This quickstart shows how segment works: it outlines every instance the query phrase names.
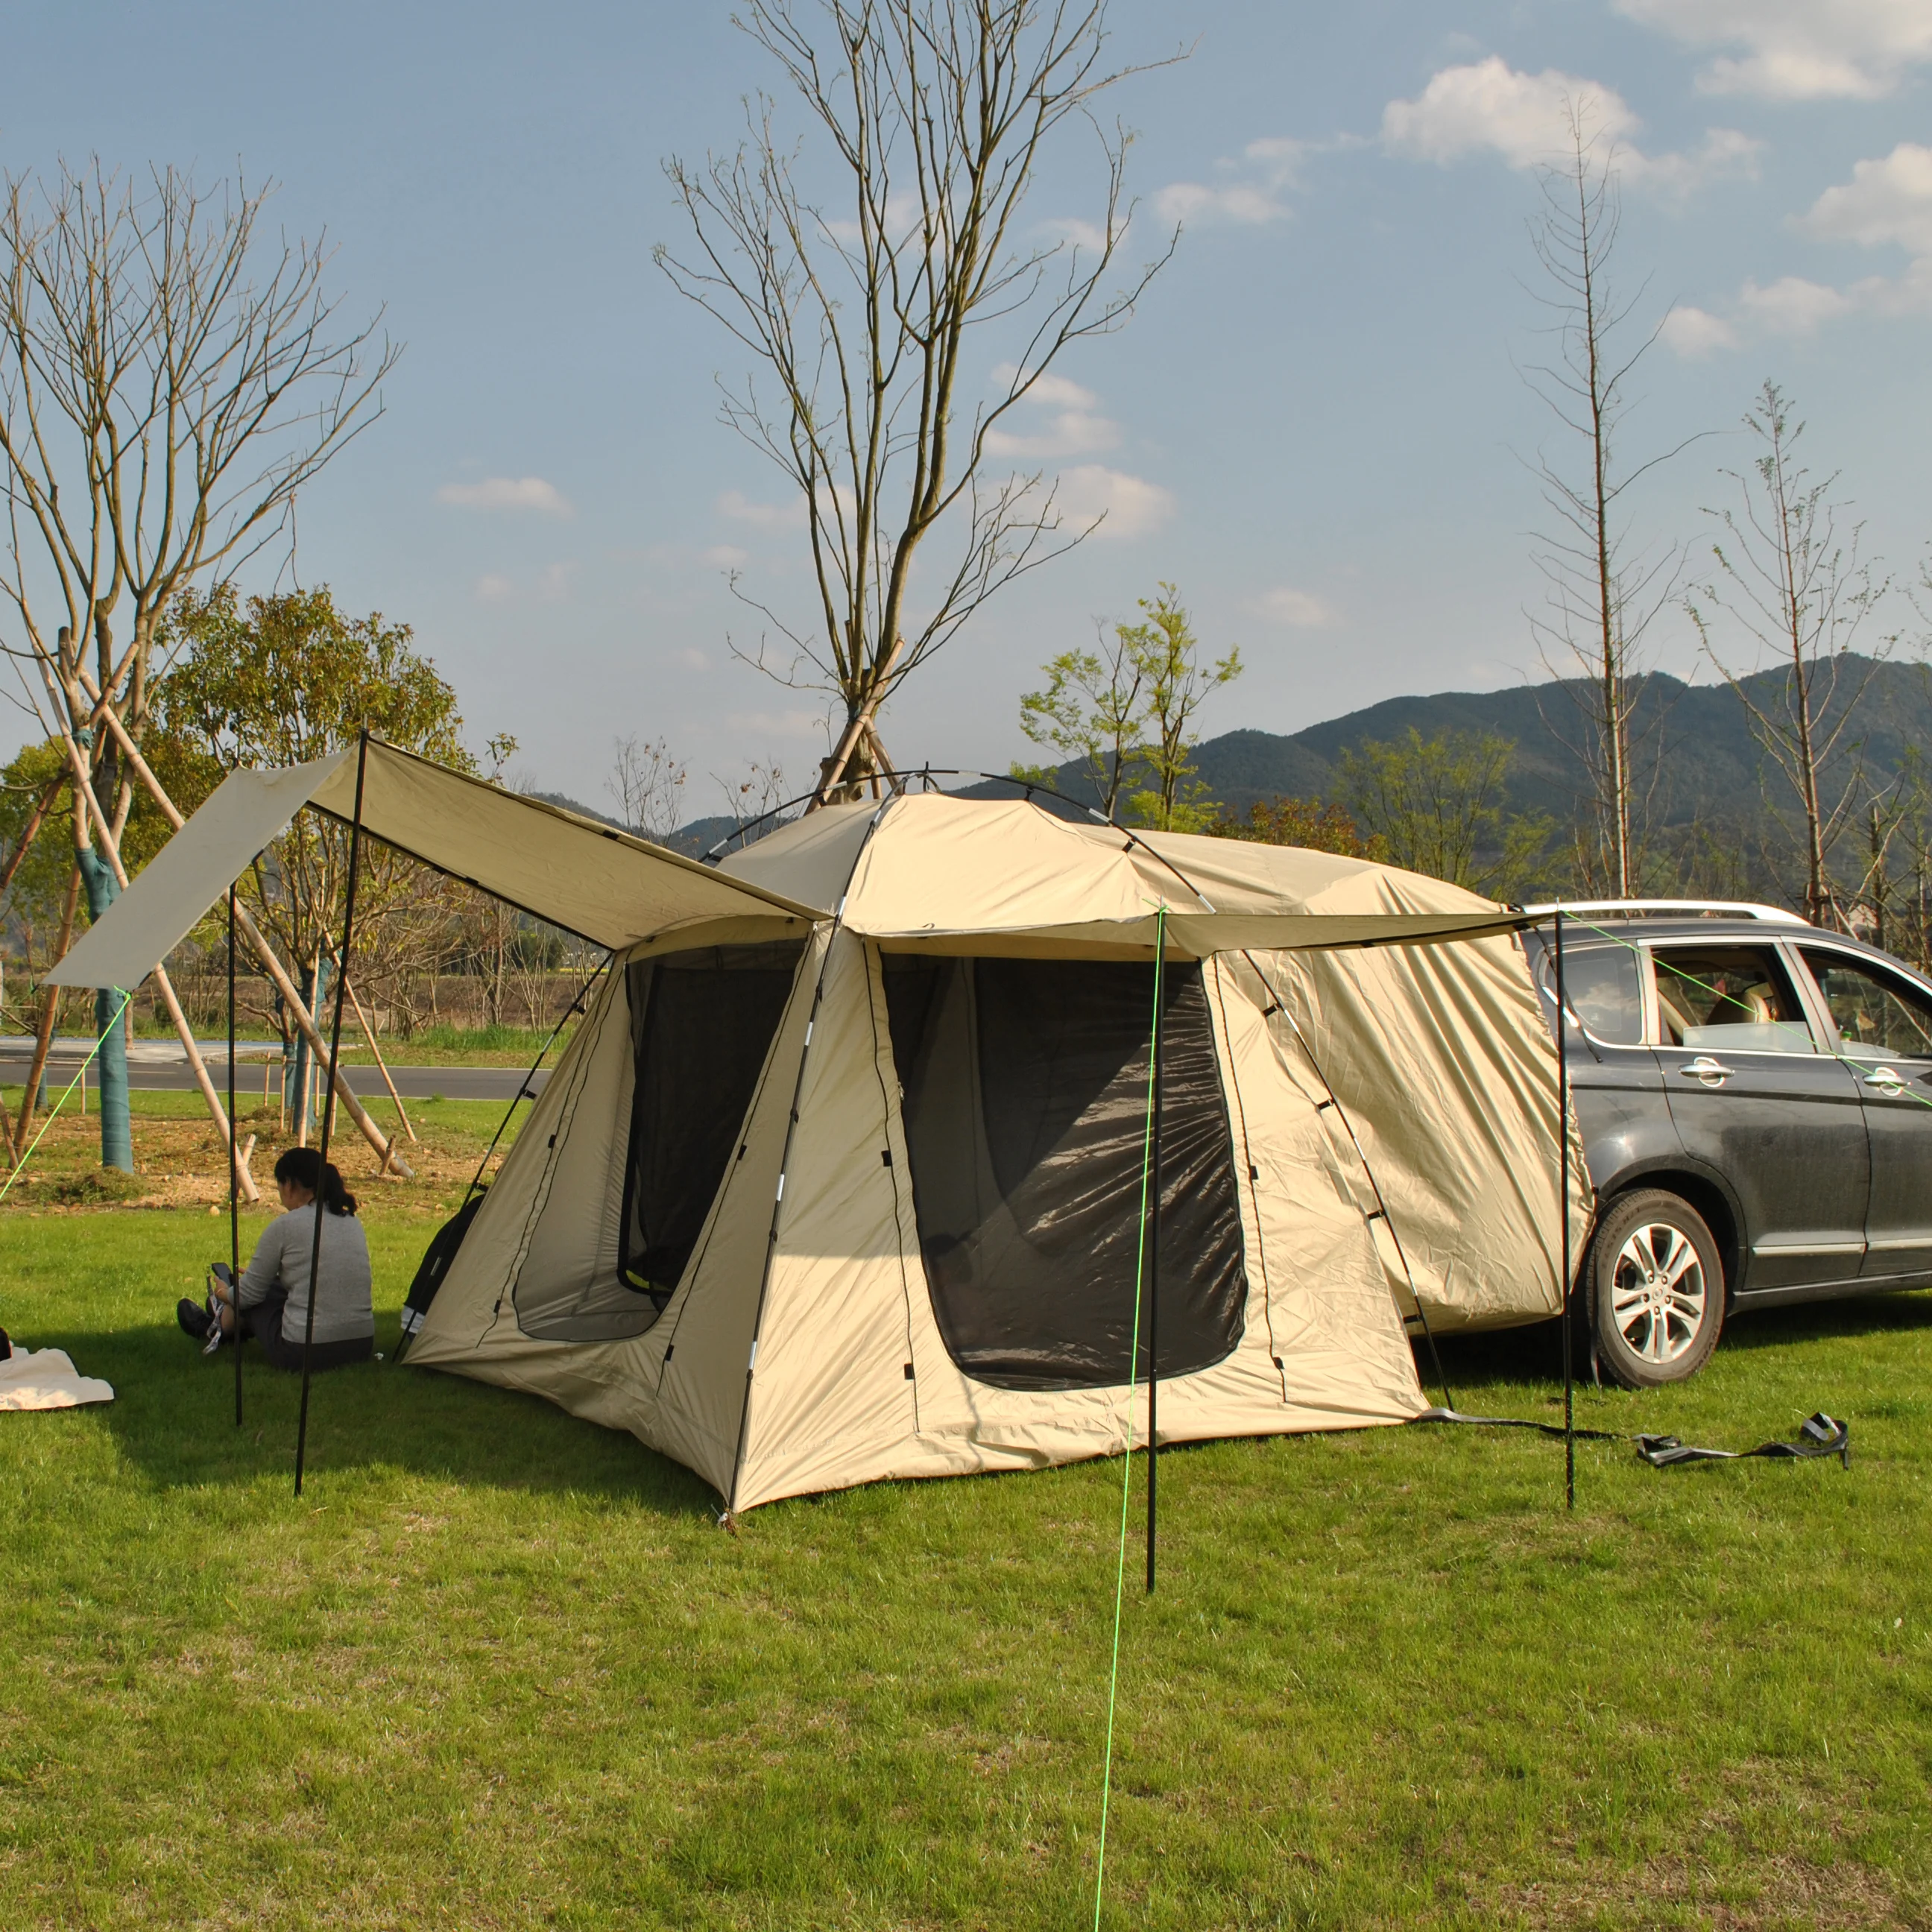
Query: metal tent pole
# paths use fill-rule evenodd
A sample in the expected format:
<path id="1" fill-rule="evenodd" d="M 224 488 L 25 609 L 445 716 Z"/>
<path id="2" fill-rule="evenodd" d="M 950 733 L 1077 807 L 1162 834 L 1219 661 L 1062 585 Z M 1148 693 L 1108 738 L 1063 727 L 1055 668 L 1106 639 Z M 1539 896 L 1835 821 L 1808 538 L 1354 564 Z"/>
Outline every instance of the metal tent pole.
<path id="1" fill-rule="evenodd" d="M 1555 913 L 1554 944 L 1554 974 L 1557 1010 L 1558 1088 L 1561 1238 L 1562 1345 L 1563 1360 L 1567 1508 L 1574 1510 L 1575 1502 L 1575 1438 L 1574 1412 L 1574 1357 L 1571 1326 L 1570 1162 L 1567 1037 L 1568 1013 L 1564 968 L 1563 913 L 1560 907 Z"/>
<path id="2" fill-rule="evenodd" d="M 303 1350 L 302 1376 L 294 1492 L 299 1498 L 302 1490 L 311 1375 L 310 1363 L 319 1274 L 324 1206 L 321 1190 L 326 1169 L 330 1130 L 335 1108 L 332 1105 L 323 1108 L 318 1150 L 317 1188 L 314 1204 L 314 1228 Z M 335 1004 L 332 1019 L 327 1091 L 332 1097 L 338 1064 L 347 968 L 351 956 L 364 782 L 369 735 L 366 725 L 360 734 L 346 899 L 343 944 L 338 958 Z"/>
<path id="3" fill-rule="evenodd" d="M 1164 959 L 1164 909 L 1157 924 L 1153 1025 L 1150 1041 L 1151 1123 L 1150 1126 L 1150 1226 L 1148 1240 L 1148 1425 L 1146 1571 L 1146 1591 L 1151 1595 L 1156 1585 L 1158 1454 L 1157 1413 L 1158 1370 L 1157 1340 L 1159 1264 L 1162 1175 L 1162 1051 L 1164 1039 L 1162 1006 Z"/>
<path id="4" fill-rule="evenodd" d="M 227 1105 L 230 1161 L 229 1211 L 231 1238 L 230 1302 L 233 1324 L 232 1340 L 235 1375 L 235 1422 L 238 1429 L 243 1422 L 243 1389 L 242 1351 L 244 1336 L 238 1300 L 239 1264 L 238 1213 L 240 1155 L 236 1120 L 236 994 L 235 888 L 232 883 L 227 893 Z"/>

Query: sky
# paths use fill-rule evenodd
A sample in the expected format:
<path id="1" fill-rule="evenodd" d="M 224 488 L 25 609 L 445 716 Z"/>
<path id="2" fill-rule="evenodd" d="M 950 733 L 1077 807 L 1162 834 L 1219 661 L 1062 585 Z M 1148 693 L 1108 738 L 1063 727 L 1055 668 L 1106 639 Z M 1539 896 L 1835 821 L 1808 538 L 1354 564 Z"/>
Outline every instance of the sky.
<path id="1" fill-rule="evenodd" d="M 1202 714 L 1202 729 L 1291 730 L 1402 692 L 1490 688 L 1543 674 L 1529 615 L 1540 604 L 1538 460 L 1572 466 L 1578 453 L 1525 379 L 1549 346 L 1529 227 L 1570 100 L 1616 143 L 1624 218 L 1610 273 L 1642 340 L 1622 448 L 1632 466 L 1688 443 L 1632 489 L 1631 542 L 1656 558 L 1682 546 L 1687 581 L 1708 569 L 1710 517 L 1753 452 L 1741 421 L 1768 377 L 1794 399 L 1810 462 L 1900 585 L 1916 578 L 1931 528 L 1932 0 L 1359 0 L 1346 8 L 1286 0 L 1114 1 L 1108 28 L 1120 64 L 1169 61 L 1122 82 L 1109 109 L 1132 131 L 1132 259 L 1180 238 L 1124 329 L 1072 350 L 1014 421 L 1010 457 L 1058 478 L 1063 504 L 1104 520 L 1077 550 L 1004 591 L 902 690 L 883 722 L 897 762 L 998 770 L 1028 752 L 1017 707 L 1042 664 L 1173 583 L 1214 655 L 1238 644 L 1246 670 Z M 403 346 L 376 422 L 302 496 L 292 573 L 350 609 L 406 622 L 459 693 L 470 740 L 513 734 L 518 776 L 604 809 L 616 740 L 664 740 L 688 768 L 687 813 L 720 809 L 749 760 L 779 763 L 802 790 L 825 748 L 825 700 L 753 669 L 762 623 L 729 584 L 786 614 L 808 610 L 808 558 L 785 479 L 718 420 L 718 380 L 742 376 L 744 352 L 653 266 L 652 245 L 684 238 L 662 163 L 734 146 L 765 58 L 712 0 L 550 4 L 68 5 L 15 0 L 0 97 L 0 162 L 16 176 L 86 160 L 273 179 L 283 230 L 329 244 L 328 288 Z M 1050 154 L 1028 206 L 1030 233 L 1052 239 L 1096 218 L 1099 184 L 1090 135 Z M 1648 640 L 1661 668 L 1706 676 L 1688 621 L 1667 608 Z M 1923 628 L 1894 592 L 1872 634 Z M 967 382 L 991 386 L 1001 350 L 989 335 Z"/>

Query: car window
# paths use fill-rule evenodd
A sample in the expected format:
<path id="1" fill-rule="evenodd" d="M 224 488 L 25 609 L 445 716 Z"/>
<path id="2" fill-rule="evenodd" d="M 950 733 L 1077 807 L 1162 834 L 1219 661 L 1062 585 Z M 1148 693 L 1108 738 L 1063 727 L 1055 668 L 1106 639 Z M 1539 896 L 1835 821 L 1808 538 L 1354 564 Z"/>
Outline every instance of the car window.
<path id="1" fill-rule="evenodd" d="M 1714 1052 L 1810 1054 L 1815 1050 L 1810 1033 L 1786 974 L 1773 948 L 1748 946 L 1657 946 L 1652 951 L 1661 1040 L 1664 1045 Z"/>
<path id="2" fill-rule="evenodd" d="M 1932 1001 L 1902 980 L 1836 951 L 1807 948 L 1802 952 L 1838 1032 L 1840 1052 L 1862 1060 L 1904 1058 L 1932 1060 Z"/>
<path id="3" fill-rule="evenodd" d="M 1643 1019 L 1639 954 L 1634 947 L 1621 944 L 1574 947 L 1566 944 L 1564 953 L 1564 992 L 1570 1011 L 1591 1036 L 1606 1043 L 1634 1046 L 1643 1043 Z M 1547 997 L 1554 1001 L 1554 968 L 1550 952 L 1544 950 L 1540 970 Z"/>

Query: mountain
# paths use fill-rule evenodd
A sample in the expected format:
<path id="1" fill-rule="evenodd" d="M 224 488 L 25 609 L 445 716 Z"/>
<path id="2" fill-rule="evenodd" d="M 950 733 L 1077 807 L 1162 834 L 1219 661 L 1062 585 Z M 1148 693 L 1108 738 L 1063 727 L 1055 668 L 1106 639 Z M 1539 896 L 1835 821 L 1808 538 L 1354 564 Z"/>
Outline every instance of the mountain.
<path id="1" fill-rule="evenodd" d="M 1201 742 L 1196 753 L 1197 770 L 1213 797 L 1234 815 L 1244 815 L 1250 804 L 1282 795 L 1333 800 L 1341 795 L 1341 755 L 1366 742 L 1400 740 L 1412 726 L 1425 740 L 1449 730 L 1499 733 L 1516 746 L 1508 788 L 1510 810 L 1546 812 L 1561 822 L 1574 819 L 1587 801 L 1587 784 L 1576 749 L 1588 734 L 1580 682 L 1552 682 L 1483 693 L 1451 692 L 1390 699 L 1288 735 L 1241 729 Z M 1649 818 L 1661 830 L 1738 824 L 1757 817 L 1768 794 L 1782 808 L 1782 781 L 1754 740 L 1745 706 L 1730 685 L 1692 685 L 1659 673 L 1645 680 L 1633 727 L 1635 770 L 1657 776 Z M 1869 778 L 1880 784 L 1897 775 L 1907 748 L 1932 740 L 1932 680 L 1923 664 L 1850 658 L 1843 668 L 1840 692 L 1868 677 L 1854 730 L 1835 764 L 1839 773 L 1850 770 L 1854 744 Z M 1083 762 L 1060 766 L 1053 786 L 1082 803 L 1096 796 Z M 1774 670 L 1744 680 L 1754 701 L 1767 707 L 1778 701 L 1784 679 Z M 1010 796 L 1011 787 L 998 783 L 969 788 L 968 796 Z"/>

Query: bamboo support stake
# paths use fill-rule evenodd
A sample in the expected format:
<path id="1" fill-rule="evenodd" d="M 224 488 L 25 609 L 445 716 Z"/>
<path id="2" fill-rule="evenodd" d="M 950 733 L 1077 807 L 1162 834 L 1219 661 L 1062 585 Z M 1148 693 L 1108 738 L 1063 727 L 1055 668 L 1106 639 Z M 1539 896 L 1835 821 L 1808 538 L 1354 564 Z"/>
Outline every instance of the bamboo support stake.
<path id="1" fill-rule="evenodd" d="M 401 1126 L 413 1144 L 420 1142 L 407 1116 L 402 1100 L 380 1049 L 373 1025 L 362 1007 L 353 986 L 345 982 L 346 994 L 390 1097 L 397 1107 Z"/>
<path id="2" fill-rule="evenodd" d="M 16 1166 L 22 1159 L 58 1018 L 62 989 L 56 986 L 44 988 L 43 1008 L 34 1054 L 16 1128 L 14 1154 Z M 64 955 L 68 948 L 77 908 L 81 874 L 77 862 L 72 868 L 56 957 Z"/>
<path id="3" fill-rule="evenodd" d="M 314 1054 L 326 1054 L 326 1048 L 308 1008 L 246 908 L 237 902 L 237 926 L 260 958 Z M 173 830 L 179 830 L 185 820 L 148 766 L 111 706 L 105 712 L 105 721 L 122 746 L 122 753 Z M 351 1092 L 340 1067 L 335 1069 L 335 1086 L 352 1120 L 382 1160 L 382 1172 L 392 1166 L 402 1178 L 414 1178 L 413 1172 Z"/>

